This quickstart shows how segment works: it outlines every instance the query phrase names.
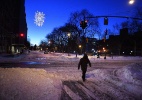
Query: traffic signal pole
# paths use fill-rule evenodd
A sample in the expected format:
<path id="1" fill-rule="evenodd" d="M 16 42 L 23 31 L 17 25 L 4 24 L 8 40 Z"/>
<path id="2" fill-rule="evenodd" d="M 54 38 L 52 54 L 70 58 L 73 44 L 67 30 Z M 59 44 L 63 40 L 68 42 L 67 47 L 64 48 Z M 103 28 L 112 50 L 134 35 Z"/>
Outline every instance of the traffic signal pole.
<path id="1" fill-rule="evenodd" d="M 99 18 L 103 17 L 104 19 L 104 25 L 108 25 L 108 17 L 121 18 L 131 19 L 138 20 L 142 20 L 142 18 L 136 17 L 123 16 L 93 16 L 89 17 L 90 16 L 84 18 Z M 105 54 L 105 60 L 106 58 L 106 52 Z M 106 37 L 106 32 L 105 34 L 105 39 Z M 107 31 L 107 30 L 106 29 L 106 31 Z"/>
<path id="2" fill-rule="evenodd" d="M 82 22 L 81 20 L 80 24 L 81 29 L 82 27 L 83 35 L 85 35 L 85 29 L 87 26 L 87 19 L 86 21 L 84 16 L 84 18 Z M 85 42 L 84 45 L 84 49 L 83 49 L 85 52 L 86 48 L 86 42 L 84 41 Z"/>
<path id="3" fill-rule="evenodd" d="M 135 17 L 123 16 L 93 16 L 89 17 L 90 16 L 84 18 L 99 18 L 103 17 L 104 19 L 104 25 L 108 25 L 108 17 L 121 18 L 131 19 L 138 20 L 142 20 L 142 18 Z"/>
<path id="4" fill-rule="evenodd" d="M 92 17 L 84 17 L 87 18 L 98 18 L 102 17 L 106 18 L 111 17 L 118 18 L 122 18 L 133 19 L 138 20 L 142 20 L 142 18 L 133 17 L 125 16 L 94 16 Z"/>

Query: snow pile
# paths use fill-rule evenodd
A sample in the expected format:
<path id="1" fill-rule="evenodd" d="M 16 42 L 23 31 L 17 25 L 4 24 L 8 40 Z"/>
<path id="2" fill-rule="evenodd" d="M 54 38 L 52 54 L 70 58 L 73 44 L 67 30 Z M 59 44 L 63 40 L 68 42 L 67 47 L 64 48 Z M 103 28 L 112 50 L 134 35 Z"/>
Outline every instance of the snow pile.
<path id="1" fill-rule="evenodd" d="M 139 85 L 142 85 L 142 63 L 133 63 L 135 64 L 128 65 L 122 68 L 117 71 L 117 74 L 123 81 L 128 82 Z"/>
<path id="2" fill-rule="evenodd" d="M 109 86 L 111 83 L 112 87 L 114 84 L 116 89 L 117 88 L 119 91 L 119 87 L 122 91 L 126 91 L 133 96 L 138 99 L 142 98 L 142 90 L 141 92 L 142 88 L 142 63 L 134 63 L 123 67 L 119 69 L 98 69 L 88 72 L 87 75 L 88 80 L 91 80 L 95 82 L 99 80 L 100 81 L 102 82 L 100 83 L 105 83 L 105 85 Z M 118 98 L 124 98 L 122 94 L 118 96 L 120 97 Z M 115 91 L 111 94 L 116 94 L 117 92 Z M 108 91 L 110 91 L 109 89 L 108 87 Z"/>
<path id="3" fill-rule="evenodd" d="M 142 88 L 142 63 L 133 63 L 135 64 L 131 64 L 124 67 L 118 70 L 117 71 L 116 73 L 119 78 L 120 78 L 123 83 L 126 83 L 122 85 L 125 87 L 124 88 L 130 92 L 131 93 L 138 97 L 138 99 L 142 98 L 142 90 L 141 92 Z"/>

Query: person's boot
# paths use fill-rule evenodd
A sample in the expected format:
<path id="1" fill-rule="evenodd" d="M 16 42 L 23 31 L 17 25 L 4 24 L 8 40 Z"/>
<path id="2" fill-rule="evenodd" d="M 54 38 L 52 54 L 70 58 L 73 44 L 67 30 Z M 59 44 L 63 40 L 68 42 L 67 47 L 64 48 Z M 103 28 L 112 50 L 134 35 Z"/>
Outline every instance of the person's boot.
<path id="1" fill-rule="evenodd" d="M 85 79 L 83 79 L 83 82 L 85 82 Z"/>
<path id="2" fill-rule="evenodd" d="M 82 79 L 84 83 L 85 81 L 85 79 L 82 75 Z"/>

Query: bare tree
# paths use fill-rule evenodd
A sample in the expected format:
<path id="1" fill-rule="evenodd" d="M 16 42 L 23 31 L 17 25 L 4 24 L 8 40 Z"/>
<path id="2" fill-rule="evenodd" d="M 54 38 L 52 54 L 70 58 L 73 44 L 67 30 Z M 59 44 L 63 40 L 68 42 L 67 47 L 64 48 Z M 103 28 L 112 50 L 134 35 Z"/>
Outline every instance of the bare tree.
<path id="1" fill-rule="evenodd" d="M 68 44 L 69 40 L 69 39 L 67 35 L 69 33 L 71 34 L 70 43 L 74 44 L 74 46 L 70 44 L 70 45 L 72 49 L 72 50 L 78 47 L 78 44 L 80 44 L 82 39 L 82 41 L 85 41 L 85 36 L 86 37 L 93 37 L 94 39 L 94 34 L 98 34 L 100 33 L 99 24 L 97 18 L 93 19 L 88 17 L 92 17 L 94 15 L 89 12 L 90 11 L 83 9 L 85 10 L 79 11 L 81 12 L 77 11 L 72 13 L 71 14 L 67 23 L 66 23 L 62 26 L 58 28 L 54 28 L 52 32 L 45 37 L 49 40 L 54 40 L 54 44 L 59 48 L 62 48 L 63 50 L 63 46 L 65 49 L 66 47 L 69 43 Z M 80 26 L 80 21 L 85 21 L 83 20 L 87 20 L 87 26 L 85 30 L 84 32 Z M 84 37 L 84 38 L 82 38 L 80 37 Z M 92 31 L 89 31 L 90 30 Z"/>
<path id="2" fill-rule="evenodd" d="M 125 26 L 129 29 L 129 33 L 132 34 L 136 32 L 138 32 L 142 31 L 142 20 L 140 20 L 136 18 L 141 18 L 142 19 L 142 7 L 139 7 L 135 9 L 135 12 L 133 16 L 135 16 L 133 17 L 137 19 L 131 19 L 128 21 L 130 22 L 126 21 L 128 22 L 123 22 L 121 25 L 123 29 L 124 25 L 125 23 Z"/>
<path id="3" fill-rule="evenodd" d="M 120 27 L 120 26 L 117 22 L 114 26 L 113 24 L 113 29 L 114 29 L 112 34 L 116 35 L 117 33 L 118 31 L 119 33 Z"/>
<path id="4" fill-rule="evenodd" d="M 95 16 L 88 11 L 89 10 L 84 9 L 83 10 L 79 12 L 80 11 L 77 11 L 73 13 L 72 12 L 68 21 L 70 23 L 73 25 L 75 25 L 75 26 L 79 28 L 77 29 L 81 29 L 80 24 L 80 22 L 86 20 L 87 22 L 87 24 L 86 31 L 81 33 L 79 31 L 78 33 L 79 35 L 86 36 L 88 34 L 94 34 L 98 32 L 99 30 L 98 26 L 99 28 L 99 23 L 97 18 L 89 18 Z M 92 31 L 87 31 L 87 30 L 91 30 Z"/>

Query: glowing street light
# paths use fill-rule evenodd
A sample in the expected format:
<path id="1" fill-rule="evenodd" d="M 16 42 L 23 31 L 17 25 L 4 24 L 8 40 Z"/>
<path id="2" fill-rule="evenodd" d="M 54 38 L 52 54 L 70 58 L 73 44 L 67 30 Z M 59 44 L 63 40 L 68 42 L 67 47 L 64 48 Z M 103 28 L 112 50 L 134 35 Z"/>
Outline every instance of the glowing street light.
<path id="1" fill-rule="evenodd" d="M 79 49 L 80 48 L 83 46 L 79 45 Z"/>
<path id="2" fill-rule="evenodd" d="M 69 53 L 70 49 L 69 47 L 71 40 L 70 42 L 71 33 L 68 32 L 67 34 L 68 38 L 68 55 L 69 57 Z"/>
<path id="3" fill-rule="evenodd" d="M 69 33 L 67 34 L 70 39 L 71 34 Z"/>
<path id="4" fill-rule="evenodd" d="M 129 0 L 129 4 L 133 4 L 134 2 L 134 0 Z"/>
<path id="5" fill-rule="evenodd" d="M 82 45 L 77 46 L 79 47 L 80 51 L 81 54 L 82 52 Z"/>
<path id="6" fill-rule="evenodd" d="M 105 48 L 103 46 L 103 51 L 105 51 Z"/>
<path id="7" fill-rule="evenodd" d="M 106 50 L 103 46 L 103 50 L 105 54 L 104 59 L 106 59 Z"/>
<path id="8" fill-rule="evenodd" d="M 50 44 L 50 40 L 48 43 Z"/>

